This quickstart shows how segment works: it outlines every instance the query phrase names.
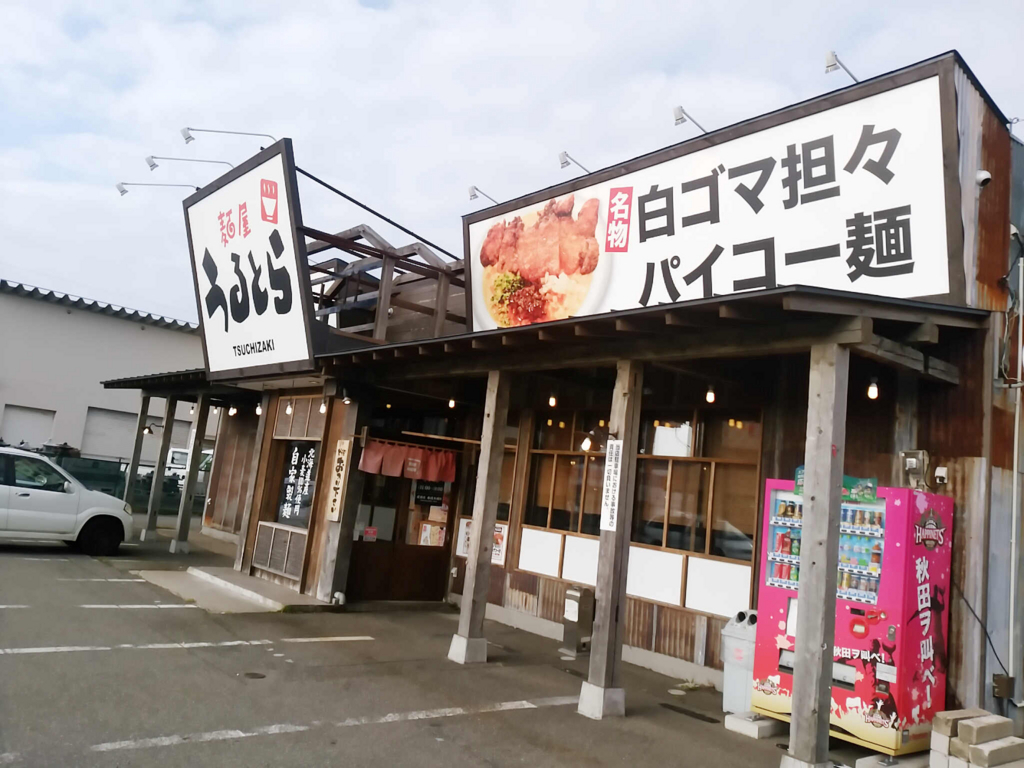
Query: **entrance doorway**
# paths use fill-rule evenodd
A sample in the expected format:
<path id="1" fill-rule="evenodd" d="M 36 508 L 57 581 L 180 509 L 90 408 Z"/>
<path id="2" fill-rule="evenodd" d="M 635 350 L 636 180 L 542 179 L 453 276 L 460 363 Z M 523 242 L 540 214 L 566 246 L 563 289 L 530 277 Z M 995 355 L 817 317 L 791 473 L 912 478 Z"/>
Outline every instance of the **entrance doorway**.
<path id="1" fill-rule="evenodd" d="M 363 495 L 356 522 L 348 583 L 348 599 L 352 601 L 386 600 L 391 601 L 440 601 L 444 599 L 453 533 L 451 522 L 453 515 L 452 483 L 436 482 L 368 474 L 364 476 Z"/>

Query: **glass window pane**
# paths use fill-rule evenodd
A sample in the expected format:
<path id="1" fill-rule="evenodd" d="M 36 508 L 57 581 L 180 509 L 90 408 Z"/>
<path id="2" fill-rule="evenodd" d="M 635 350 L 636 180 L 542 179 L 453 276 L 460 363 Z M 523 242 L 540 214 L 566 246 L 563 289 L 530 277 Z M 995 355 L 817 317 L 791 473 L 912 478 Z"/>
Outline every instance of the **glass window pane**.
<path id="1" fill-rule="evenodd" d="M 637 464 L 635 499 L 632 538 L 633 542 L 649 544 L 662 546 L 669 461 L 662 460 L 638 459 Z"/>
<path id="2" fill-rule="evenodd" d="M 761 447 L 761 427 L 759 414 L 750 412 L 737 412 L 731 414 L 723 413 L 707 414 L 703 415 L 704 427 L 704 446 L 703 455 L 710 458 L 722 458 L 758 463 Z"/>
<path id="3" fill-rule="evenodd" d="M 571 444 L 573 417 L 573 413 L 569 411 L 550 410 L 546 409 L 538 412 L 536 419 L 534 448 L 540 450 L 572 450 Z"/>
<path id="4" fill-rule="evenodd" d="M 674 549 L 703 552 L 705 547 L 707 490 L 711 465 L 701 463 L 677 461 L 673 463 L 670 487 L 669 528 L 667 539 L 667 546 Z"/>
<path id="5" fill-rule="evenodd" d="M 550 527 L 558 530 L 577 531 L 579 518 L 579 508 L 583 478 L 583 456 L 563 456 L 556 457 L 554 489 Z"/>
<path id="6" fill-rule="evenodd" d="M 585 483 L 586 487 L 580 532 L 600 536 L 600 518 L 605 466 L 605 458 L 601 456 L 588 456 Z"/>
<path id="7" fill-rule="evenodd" d="M 757 467 L 748 465 L 717 464 L 715 471 L 714 493 L 712 509 L 713 530 L 711 536 L 711 554 L 747 561 L 752 560 L 758 491 Z"/>
<path id="8" fill-rule="evenodd" d="M 693 455 L 693 411 L 684 414 L 674 413 L 657 413 L 643 414 L 641 426 L 640 445 L 640 453 L 647 455 L 689 457 Z"/>
<path id="9" fill-rule="evenodd" d="M 546 454 L 534 454 L 531 459 L 531 464 L 529 484 L 529 491 L 524 512 L 524 524 L 542 527 L 547 527 L 548 510 L 551 488 L 551 481 L 554 463 L 554 457 Z"/>
<path id="10" fill-rule="evenodd" d="M 47 463 L 37 459 L 27 457 L 13 456 L 15 487 L 62 492 L 65 481 L 64 477 Z"/>
<path id="11" fill-rule="evenodd" d="M 497 516 L 497 521 L 509 521 L 513 492 L 513 487 L 516 457 L 516 451 L 505 450 L 502 467 L 501 482 L 499 493 Z"/>

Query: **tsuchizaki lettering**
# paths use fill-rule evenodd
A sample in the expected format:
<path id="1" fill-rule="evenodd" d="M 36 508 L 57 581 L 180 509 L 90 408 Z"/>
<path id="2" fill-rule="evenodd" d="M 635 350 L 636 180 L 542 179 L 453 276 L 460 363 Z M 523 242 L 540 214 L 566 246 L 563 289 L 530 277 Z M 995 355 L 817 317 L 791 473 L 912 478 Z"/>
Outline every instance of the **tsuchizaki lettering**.
<path id="1" fill-rule="evenodd" d="M 274 339 L 267 339 L 260 341 L 237 345 L 233 345 L 232 348 L 236 357 L 274 351 Z"/>

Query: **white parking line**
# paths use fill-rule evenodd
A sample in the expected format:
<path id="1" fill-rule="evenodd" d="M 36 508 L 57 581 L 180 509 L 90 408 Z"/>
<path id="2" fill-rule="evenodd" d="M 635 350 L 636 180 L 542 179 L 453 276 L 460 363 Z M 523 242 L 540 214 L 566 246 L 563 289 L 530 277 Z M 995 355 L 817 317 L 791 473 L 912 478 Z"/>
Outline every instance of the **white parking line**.
<path id="1" fill-rule="evenodd" d="M 198 606 L 194 604 L 84 604 L 77 607 L 89 609 L 196 609 Z"/>
<path id="2" fill-rule="evenodd" d="M 58 578 L 57 581 L 68 582 L 100 582 L 123 583 L 143 583 L 146 581 L 141 578 Z"/>
<path id="3" fill-rule="evenodd" d="M 0 605 L 0 609 L 25 609 L 30 607 L 29 605 L 19 604 L 8 604 L 6 605 Z"/>
<path id="4" fill-rule="evenodd" d="M 384 715 L 353 718 L 334 723 L 334 727 L 352 727 L 416 721 L 508 711 L 535 709 L 543 707 L 565 706 L 578 703 L 578 696 L 543 698 L 531 701 L 523 700 L 509 701 L 475 707 L 458 707 L 390 713 Z M 309 731 L 313 728 L 333 725 L 315 722 L 311 725 L 279 724 L 263 726 L 247 730 L 229 729 L 183 735 L 173 735 L 150 738 L 110 742 L 93 745 L 90 750 L 96 752 L 104 752 L 174 746 L 190 743 L 199 743 L 247 738 L 256 736 Z"/>
<path id="5" fill-rule="evenodd" d="M 299 643 L 336 642 L 371 641 L 375 639 L 370 636 L 334 636 L 330 637 L 316 637 L 294 638 L 282 638 L 280 642 Z"/>
<path id="6" fill-rule="evenodd" d="M 34 562 L 70 562 L 69 558 L 53 557 L 17 557 L 12 559 Z"/>
<path id="7" fill-rule="evenodd" d="M 240 646 L 262 646 L 271 644 L 272 640 L 261 639 L 257 640 L 238 640 L 215 642 L 192 642 L 170 643 L 136 644 L 121 644 L 110 646 L 64 646 L 9 648 L 0 648 L 0 655 L 25 655 L 80 652 L 101 652 L 117 650 L 153 650 L 176 649 L 209 648 L 222 648 Z"/>

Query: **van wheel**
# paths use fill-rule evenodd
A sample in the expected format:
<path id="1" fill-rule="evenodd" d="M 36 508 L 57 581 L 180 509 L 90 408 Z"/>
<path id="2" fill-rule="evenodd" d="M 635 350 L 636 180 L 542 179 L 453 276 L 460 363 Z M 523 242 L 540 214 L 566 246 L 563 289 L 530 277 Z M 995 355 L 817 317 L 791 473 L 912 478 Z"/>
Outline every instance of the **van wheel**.
<path id="1" fill-rule="evenodd" d="M 97 518 L 88 522 L 80 533 L 76 543 L 83 552 L 90 556 L 111 556 L 116 554 L 123 539 L 123 530 L 120 522 L 109 518 Z"/>

